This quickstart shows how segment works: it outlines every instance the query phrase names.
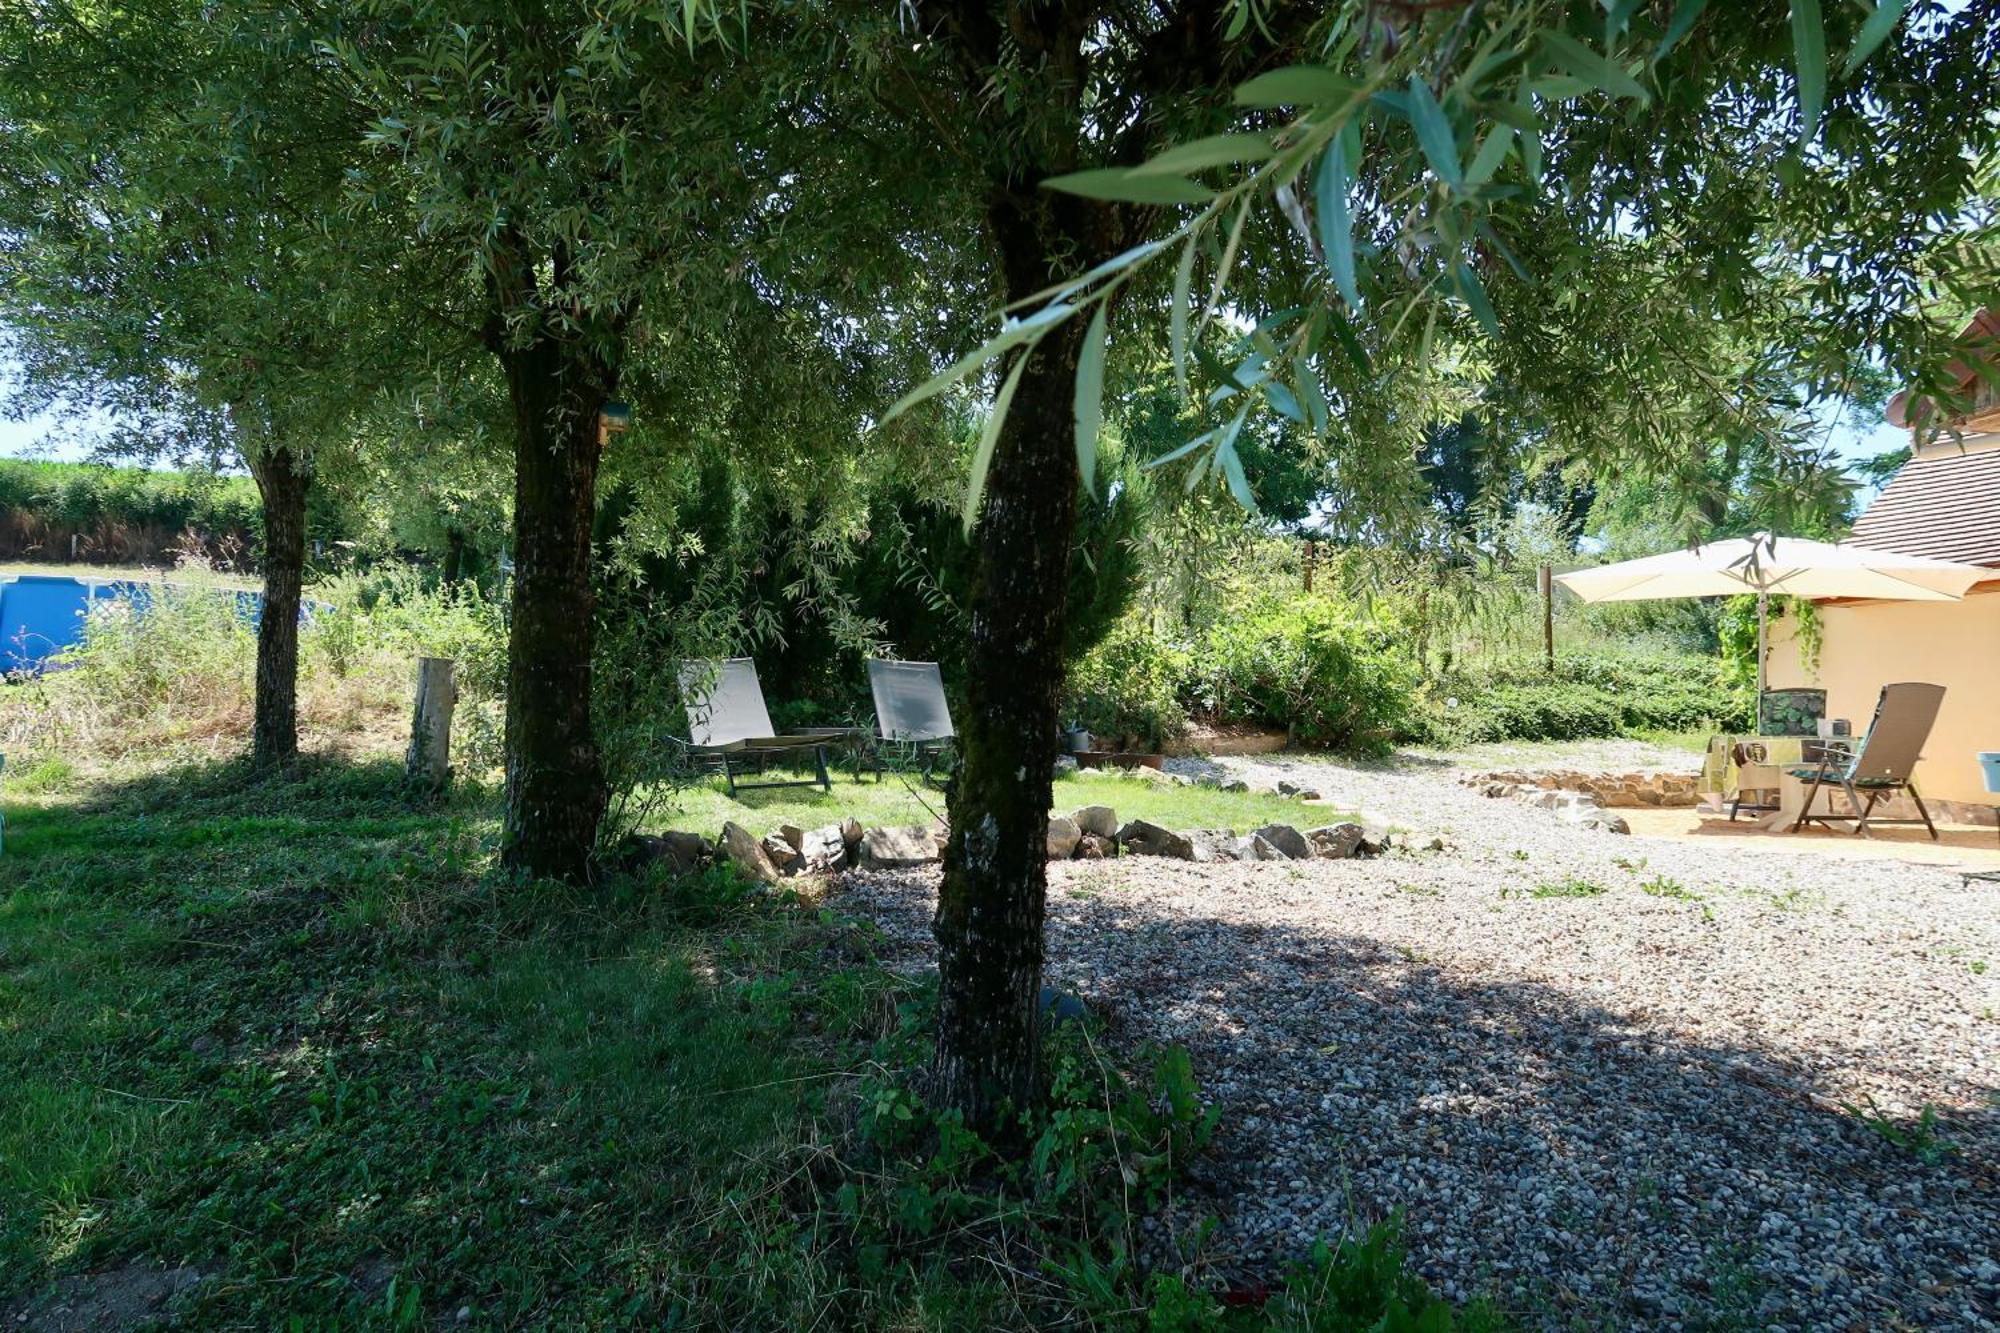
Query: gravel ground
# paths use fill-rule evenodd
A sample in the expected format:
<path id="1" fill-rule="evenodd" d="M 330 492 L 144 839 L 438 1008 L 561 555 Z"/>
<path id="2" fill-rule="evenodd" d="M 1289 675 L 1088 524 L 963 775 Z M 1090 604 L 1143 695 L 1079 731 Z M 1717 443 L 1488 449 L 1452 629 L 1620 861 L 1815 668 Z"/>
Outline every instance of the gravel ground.
<path id="1" fill-rule="evenodd" d="M 1224 1109 L 1216 1141 L 1170 1225 L 1220 1219 L 1207 1257 L 1225 1272 L 1266 1275 L 1321 1236 L 1401 1210 L 1414 1265 L 1451 1296 L 1492 1295 L 1530 1327 L 1991 1328 L 2000 1322 L 2000 889 L 1963 886 L 1955 872 L 1892 861 L 1860 862 L 1572 829 L 1547 812 L 1475 796 L 1437 759 L 1361 768 L 1275 756 L 1221 762 L 1233 777 L 1309 782 L 1333 803 L 1447 837 L 1448 850 L 1361 861 L 1190 864 L 1143 857 L 1052 867 L 1049 927 L 1051 980 L 1083 995 L 1122 1041 L 1188 1045 L 1206 1094 Z M 848 875 L 844 906 L 878 919 L 909 966 L 928 961 L 934 871 Z M 1888 1141 L 1844 1105 L 1862 1105 L 1908 1134 L 1926 1106 L 1939 1116 L 1929 1154 Z"/>

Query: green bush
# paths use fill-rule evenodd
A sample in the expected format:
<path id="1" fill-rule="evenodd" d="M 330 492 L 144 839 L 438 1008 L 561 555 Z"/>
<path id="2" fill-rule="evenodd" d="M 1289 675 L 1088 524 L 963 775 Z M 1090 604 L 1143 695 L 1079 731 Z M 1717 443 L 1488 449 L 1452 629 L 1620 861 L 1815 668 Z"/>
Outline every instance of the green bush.
<path id="1" fill-rule="evenodd" d="M 1600 738 L 1660 731 L 1685 732 L 1716 725 L 1735 727 L 1746 725 L 1744 697 L 1724 680 L 1716 659 L 1696 654 L 1591 652 L 1558 654 L 1553 673 L 1539 655 L 1517 656 L 1460 668 L 1428 686 L 1415 732 L 1442 743 Z"/>
<path id="2" fill-rule="evenodd" d="M 1127 618 L 1080 659 L 1070 672 L 1067 712 L 1073 721 L 1109 744 L 1154 751 L 1186 729 L 1189 717 L 1181 699 L 1190 684 L 1191 655 L 1185 647 L 1156 635 L 1141 621 Z"/>
<path id="3" fill-rule="evenodd" d="M 1303 597 L 1251 609 L 1242 616 L 1218 622 L 1199 650 L 1196 674 L 1199 710 L 1219 719 L 1288 727 L 1299 744 L 1365 754 L 1380 754 L 1409 729 L 1409 707 L 1416 680 L 1411 662 L 1385 628 L 1361 622 L 1348 609 L 1322 597 Z"/>
<path id="4" fill-rule="evenodd" d="M 226 548 L 247 549 L 255 544 L 261 529 L 261 510 L 255 486 L 248 477 L 33 460 L 0 460 L 0 558 L 68 561 L 73 549 L 83 558 L 158 562 L 189 544 L 219 554 Z"/>

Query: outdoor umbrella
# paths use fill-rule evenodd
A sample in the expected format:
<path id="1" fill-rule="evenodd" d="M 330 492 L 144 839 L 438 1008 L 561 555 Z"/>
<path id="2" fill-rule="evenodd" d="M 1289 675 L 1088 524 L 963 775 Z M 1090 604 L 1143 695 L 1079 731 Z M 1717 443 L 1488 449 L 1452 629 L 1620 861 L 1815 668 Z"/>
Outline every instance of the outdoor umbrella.
<path id="1" fill-rule="evenodd" d="M 1765 687 L 1766 601 L 1771 593 L 1801 597 L 1928 601 L 1959 600 L 1976 581 L 1993 576 L 1993 571 L 1981 567 L 1848 545 L 1758 534 L 1751 537 L 1712 542 L 1689 549 L 1566 573 L 1556 579 L 1586 602 L 1645 600 L 1758 594 L 1759 635 L 1757 665 L 1759 695 Z"/>

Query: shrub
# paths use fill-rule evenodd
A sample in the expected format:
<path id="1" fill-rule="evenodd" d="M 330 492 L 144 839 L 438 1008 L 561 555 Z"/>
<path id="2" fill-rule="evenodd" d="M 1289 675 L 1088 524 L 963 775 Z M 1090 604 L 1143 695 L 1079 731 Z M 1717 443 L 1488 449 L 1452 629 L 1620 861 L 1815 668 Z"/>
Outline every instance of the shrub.
<path id="1" fill-rule="evenodd" d="M 1085 654 L 1069 672 L 1068 711 L 1074 722 L 1111 743 L 1155 751 L 1187 728 L 1188 716 L 1181 699 L 1190 682 L 1191 656 L 1186 648 L 1155 634 L 1140 621 L 1128 618 Z"/>
<path id="2" fill-rule="evenodd" d="M 1745 698 L 1723 679 L 1716 660 L 1692 653 L 1559 653 L 1552 674 L 1540 656 L 1527 655 L 1462 667 L 1427 687 L 1417 730 L 1431 740 L 1448 743 L 1518 740 L 1573 740 L 1666 731 L 1683 732 L 1714 725 L 1745 726 Z"/>
<path id="3" fill-rule="evenodd" d="M 254 484 L 246 477 L 34 460 L 0 460 L 0 558 L 71 559 L 72 549 L 84 559 L 159 562 L 186 546 L 212 553 L 252 546 L 261 530 L 261 513 Z"/>
<path id="4" fill-rule="evenodd" d="M 1414 685 L 1413 666 L 1386 630 L 1362 623 L 1343 607 L 1323 598 L 1307 597 L 1267 605 L 1215 625 L 1201 649 L 1197 674 L 1201 709 L 1219 719 L 1288 727 L 1300 744 L 1377 755 L 1408 730 L 1408 707 Z"/>

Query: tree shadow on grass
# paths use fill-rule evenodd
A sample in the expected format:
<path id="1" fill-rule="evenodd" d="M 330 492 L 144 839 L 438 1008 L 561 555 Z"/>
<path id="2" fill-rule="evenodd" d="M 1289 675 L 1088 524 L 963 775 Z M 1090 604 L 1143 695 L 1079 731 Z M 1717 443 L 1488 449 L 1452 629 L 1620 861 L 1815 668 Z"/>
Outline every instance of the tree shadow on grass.
<path id="1" fill-rule="evenodd" d="M 1898 1319 L 1929 1327 L 1976 1327 L 2000 1314 L 2000 1111 L 1976 1035 L 1967 1045 L 1957 1086 L 1935 1091 L 1942 1117 L 1928 1132 L 1906 1113 L 1872 1125 L 1826 1086 L 1817 1052 L 1701 1043 L 1683 1035 L 1655 992 L 1653 1018 L 1621 1014 L 1564 988 L 1509 977 L 1477 961 L 1454 969 L 1353 930 L 1351 918 L 1324 930 L 1157 911 L 1144 896 L 1105 889 L 1051 897 L 1050 980 L 1077 988 L 1126 1049 L 1154 1041 L 1188 1046 L 1204 1092 L 1222 1112 L 1215 1141 L 1171 1215 L 1182 1239 L 1194 1236 L 1201 1216 L 1220 1219 L 1207 1256 L 1226 1271 L 1266 1277 L 1319 1237 L 1401 1210 L 1417 1267 L 1457 1298 L 1489 1293 L 1532 1326 L 1884 1326 Z M 915 874 L 875 880 L 861 903 L 908 945 L 922 949 L 934 885 Z"/>
<path id="2" fill-rule="evenodd" d="M 441 1324 L 467 1304 L 486 1322 L 533 1325 L 561 1311 L 578 1325 L 668 1316 L 688 1283 L 675 1236 L 782 1137 L 814 1081 L 793 1077 L 799 976 L 828 985 L 820 939 L 832 928 L 747 909 L 696 944 L 666 885 L 628 882 L 571 889 L 498 877 L 472 824 L 491 824 L 491 803 L 473 795 L 435 807 L 409 804 L 396 765 L 323 761 L 287 781 L 251 780 L 234 765 L 198 766 L 88 790 L 73 804 L 37 803 L 34 838 L 0 889 L 0 980 L 15 1066 L 0 1094 L 0 1310 L 44 1311 L 51 1277 L 113 1274 L 134 1254 L 157 1255 L 220 1275 L 191 1294 L 193 1325 L 275 1326 L 291 1313 L 330 1327 L 383 1318 L 392 1294 Z M 57 1152 L 10 1136 L 65 1137 Z"/>

